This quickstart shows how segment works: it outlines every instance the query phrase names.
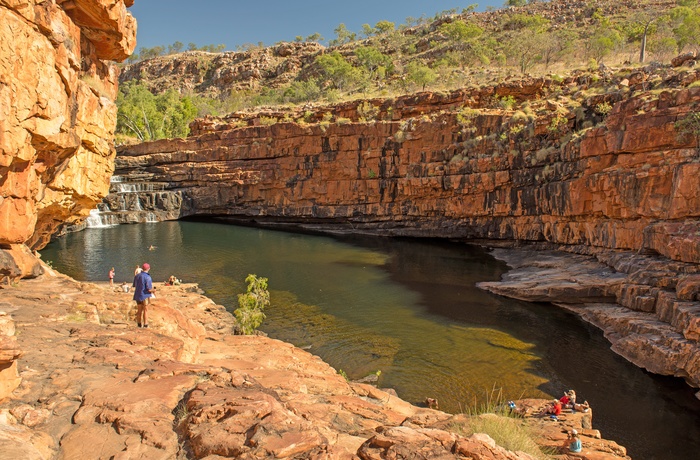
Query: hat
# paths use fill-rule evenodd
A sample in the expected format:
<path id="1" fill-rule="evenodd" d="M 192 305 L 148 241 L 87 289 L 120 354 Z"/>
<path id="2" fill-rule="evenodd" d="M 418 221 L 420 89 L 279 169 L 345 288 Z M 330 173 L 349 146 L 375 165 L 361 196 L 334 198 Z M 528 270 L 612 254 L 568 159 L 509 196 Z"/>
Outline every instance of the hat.
<path id="1" fill-rule="evenodd" d="M 578 433 L 576 429 L 572 429 L 571 434 L 573 435 L 577 435 Z"/>
<path id="2" fill-rule="evenodd" d="M 150 270 L 150 265 L 147 263 L 143 263 L 142 268 L 145 272 L 146 271 Z"/>

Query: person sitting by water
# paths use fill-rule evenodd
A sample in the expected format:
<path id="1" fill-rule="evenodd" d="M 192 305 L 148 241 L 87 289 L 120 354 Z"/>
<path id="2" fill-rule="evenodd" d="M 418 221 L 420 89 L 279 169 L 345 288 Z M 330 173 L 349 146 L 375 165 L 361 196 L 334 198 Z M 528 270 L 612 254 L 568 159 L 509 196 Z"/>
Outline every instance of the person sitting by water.
<path id="1" fill-rule="evenodd" d="M 576 411 L 587 412 L 590 410 L 590 406 L 587 400 L 583 402 L 585 403 L 579 404 L 574 403 L 573 408 Z"/>
<path id="2" fill-rule="evenodd" d="M 175 286 L 173 285 L 178 285 L 180 284 L 180 280 L 178 279 L 173 275 L 171 275 L 166 283 L 166 285 Z"/>
<path id="3" fill-rule="evenodd" d="M 438 401 L 436 398 L 426 398 L 426 405 L 429 407 L 427 408 L 439 410 L 439 406 Z"/>
<path id="4" fill-rule="evenodd" d="M 569 434 L 567 440 L 567 444 L 566 446 L 570 452 L 579 453 L 582 451 L 582 444 L 578 434 L 577 430 L 573 429 Z"/>
<path id="5" fill-rule="evenodd" d="M 562 405 L 562 407 L 567 407 L 570 401 L 569 394 L 570 393 L 566 392 L 564 394 L 559 400 Z"/>
<path id="6" fill-rule="evenodd" d="M 576 401 L 576 395 L 574 390 L 568 390 L 560 400 L 563 408 L 569 408 L 574 409 Z"/>
<path id="7" fill-rule="evenodd" d="M 130 291 L 130 287 L 131 287 L 127 282 L 123 282 L 121 285 L 121 290 L 126 293 L 127 293 Z"/>
<path id="8" fill-rule="evenodd" d="M 560 401 L 556 399 L 549 403 L 545 409 L 545 413 L 551 415 L 558 416 L 561 414 L 562 406 Z"/>

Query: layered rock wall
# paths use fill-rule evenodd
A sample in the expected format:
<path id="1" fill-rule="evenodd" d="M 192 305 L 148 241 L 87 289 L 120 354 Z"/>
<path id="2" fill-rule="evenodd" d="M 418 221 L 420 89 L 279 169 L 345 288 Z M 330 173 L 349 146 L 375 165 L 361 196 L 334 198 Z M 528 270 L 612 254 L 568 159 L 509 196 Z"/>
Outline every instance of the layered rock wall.
<path id="1" fill-rule="evenodd" d="M 134 0 L 115 0 L 29 1 L 0 0 L 0 277 L 18 278 L 35 274 L 38 266 L 12 255 L 24 252 L 23 244 L 35 250 L 45 245 L 58 226 L 85 216 L 107 194 L 115 153 L 112 141 L 116 122 L 117 67 L 110 61 L 124 60 L 135 48 L 136 22 L 126 9 Z"/>
<path id="2" fill-rule="evenodd" d="M 700 198 L 697 138 L 681 135 L 674 125 L 700 106 L 700 87 L 663 91 L 656 98 L 648 92 L 629 98 L 611 95 L 612 109 L 605 121 L 590 129 L 579 128 L 603 119 L 593 108 L 607 101 L 601 98 L 589 101 L 579 111 L 563 114 L 556 106 L 543 108 L 529 124 L 520 123 L 514 113 L 484 107 L 485 94 L 498 95 L 498 88 L 453 98 L 427 94 L 390 102 L 394 108 L 388 115 L 379 102 L 377 120 L 362 123 L 352 107 L 336 108 L 336 123 L 286 123 L 238 128 L 232 123 L 200 123 L 194 126 L 197 135 L 183 140 L 166 140 L 126 148 L 117 159 L 117 173 L 125 177 L 137 175 L 141 180 L 168 183 L 167 189 L 182 192 L 181 216 L 217 216 L 267 225 L 281 225 L 328 231 L 391 235 L 551 243 L 586 253 L 608 250 L 641 250 L 685 262 L 700 263 Z M 520 88 L 520 97 L 535 97 L 548 89 L 541 83 Z M 468 116 L 448 110 L 462 104 L 477 106 Z"/>

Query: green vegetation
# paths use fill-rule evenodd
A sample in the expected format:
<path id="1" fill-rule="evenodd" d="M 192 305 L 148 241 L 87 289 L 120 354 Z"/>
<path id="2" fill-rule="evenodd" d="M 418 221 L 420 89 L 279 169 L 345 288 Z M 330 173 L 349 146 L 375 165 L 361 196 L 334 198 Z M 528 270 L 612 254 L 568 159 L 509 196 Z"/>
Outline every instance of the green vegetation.
<path id="1" fill-rule="evenodd" d="M 675 127 L 680 137 L 688 136 L 694 139 L 697 144 L 700 137 L 700 112 L 690 112 L 684 117 L 675 123 Z"/>
<path id="2" fill-rule="evenodd" d="M 501 390 L 496 388 L 486 392 L 486 398 L 484 403 L 479 405 L 475 403 L 464 412 L 469 416 L 466 423 L 452 426 L 454 431 L 465 436 L 470 436 L 476 433 L 486 433 L 500 446 L 511 451 L 522 451 L 538 459 L 544 460 L 548 457 L 535 442 L 536 436 L 528 426 L 524 423 L 522 419 L 512 414 L 504 397 Z"/>
<path id="3" fill-rule="evenodd" d="M 604 117 L 605 117 L 611 112 L 612 108 L 612 106 L 607 102 L 602 102 L 598 104 L 597 104 L 594 109 L 595 113 L 596 113 Z"/>
<path id="4" fill-rule="evenodd" d="M 410 62 L 406 68 L 407 80 L 421 87 L 424 92 L 426 87 L 437 80 L 437 73 L 429 67 L 418 62 Z"/>
<path id="5" fill-rule="evenodd" d="M 394 64 L 390 56 L 383 54 L 378 48 L 371 46 L 360 46 L 355 51 L 355 55 L 359 63 L 367 73 L 367 77 L 371 80 L 382 80 L 394 72 Z"/>
<path id="6" fill-rule="evenodd" d="M 246 335 L 252 335 L 262 323 L 266 316 L 263 311 L 270 303 L 270 295 L 268 289 L 268 278 L 259 277 L 253 274 L 249 274 L 246 278 L 247 290 L 246 294 L 239 294 L 238 297 L 239 308 L 234 311 L 235 316 L 243 333 Z"/>
<path id="7" fill-rule="evenodd" d="M 129 83 L 123 84 L 119 100 L 118 134 L 145 140 L 186 135 L 189 122 L 196 116 L 217 115 L 264 106 L 292 105 L 319 102 L 332 103 L 360 98 L 390 97 L 415 91 L 441 91 L 489 84 L 517 73 L 546 76 L 560 83 L 569 70 L 597 73 L 602 64 L 623 64 L 634 68 L 637 58 L 667 62 L 678 53 L 697 49 L 700 42 L 700 8 L 697 0 L 678 0 L 676 7 L 662 9 L 651 0 L 642 0 L 628 9 L 613 0 L 599 0 L 554 16 L 543 12 L 547 2 L 508 0 L 503 5 L 513 7 L 485 16 L 474 12 L 476 5 L 439 12 L 432 17 L 406 18 L 404 25 L 382 20 L 373 25 L 364 24 L 361 31 L 350 31 L 344 23 L 336 27 L 328 49 L 304 47 L 308 54 L 297 56 L 286 71 L 289 60 L 259 43 L 237 46 L 239 50 L 251 52 L 250 60 L 262 53 L 269 57 L 269 67 L 257 69 L 260 75 L 254 78 L 234 76 L 234 83 L 221 84 L 216 55 L 192 56 L 199 72 L 187 93 L 175 93 L 154 74 L 136 66 Z M 142 50 L 129 62 L 189 50 L 220 51 L 224 45 L 187 46 L 178 43 Z M 588 96 L 610 92 L 592 74 L 590 84 L 581 85 L 581 95 Z M 517 111 L 516 100 L 494 100 L 493 106 Z M 306 37 L 296 36 L 295 42 L 324 41 L 323 37 L 316 33 Z M 360 121 L 377 121 L 378 113 L 359 113 Z M 148 96 L 146 88 L 160 92 L 164 94 Z M 176 105 L 168 110 L 160 98 Z M 295 121 L 307 123 L 310 119 L 297 117 Z M 248 66 L 245 56 L 236 56 Z M 562 123 L 556 123 L 551 129 L 558 130 Z M 364 107 L 373 112 L 378 108 Z"/>
<path id="8" fill-rule="evenodd" d="M 173 89 L 158 95 L 152 94 L 146 86 L 132 81 L 121 85 L 117 100 L 118 110 L 117 133 L 136 137 L 141 141 L 145 141 L 165 138 L 186 137 L 189 131 L 188 125 L 197 114 L 197 110 L 191 99 L 187 97 L 182 97 Z"/>
<path id="9" fill-rule="evenodd" d="M 546 459 L 548 457 L 540 448 L 535 441 L 536 437 L 528 427 L 520 420 L 508 416 L 504 414 L 484 414 L 471 417 L 467 426 L 460 429 L 457 426 L 457 431 L 466 436 L 470 436 L 476 433 L 484 433 L 488 435 L 500 446 L 511 451 L 521 451 L 526 453 L 537 459 Z"/>
<path id="10" fill-rule="evenodd" d="M 358 107 L 359 122 L 368 122 L 375 121 L 379 114 L 380 109 L 369 102 L 364 100 Z"/>
<path id="11" fill-rule="evenodd" d="M 361 71 L 348 62 L 337 50 L 327 54 L 323 54 L 317 57 L 315 62 L 319 67 L 323 76 L 325 77 L 325 81 L 329 83 L 336 89 L 340 90 L 349 89 L 359 82 L 361 77 Z"/>
<path id="12" fill-rule="evenodd" d="M 175 424 L 179 426 L 186 421 L 190 414 L 189 410 L 185 401 L 180 401 L 176 407 L 172 412 L 175 420 Z"/>

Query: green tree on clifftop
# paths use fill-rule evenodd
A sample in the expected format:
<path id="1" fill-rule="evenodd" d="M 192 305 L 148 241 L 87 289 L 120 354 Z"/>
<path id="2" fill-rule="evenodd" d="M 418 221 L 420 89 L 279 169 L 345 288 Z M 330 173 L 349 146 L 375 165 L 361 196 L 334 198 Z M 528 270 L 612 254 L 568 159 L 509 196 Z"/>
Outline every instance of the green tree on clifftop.
<path id="1" fill-rule="evenodd" d="M 316 58 L 316 64 L 320 67 L 323 74 L 332 83 L 334 87 L 341 91 L 355 83 L 361 79 L 361 72 L 350 64 L 339 52 L 335 51 L 334 52 L 321 55 Z"/>
<path id="2" fill-rule="evenodd" d="M 413 61 L 407 65 L 406 70 L 408 81 L 412 82 L 421 87 L 425 92 L 426 86 L 434 82 L 437 78 L 437 74 L 430 67 L 423 65 L 418 62 Z"/>
<path id="3" fill-rule="evenodd" d="M 197 110 L 190 97 L 181 97 L 173 88 L 157 96 L 151 93 L 145 85 L 132 81 L 121 85 L 117 101 L 118 110 L 117 133 L 135 137 L 142 141 L 154 140 L 163 138 L 186 137 L 189 131 L 189 124 L 197 114 Z"/>
<path id="4" fill-rule="evenodd" d="M 369 74 L 370 79 L 381 79 L 385 76 L 387 72 L 392 72 L 394 67 L 391 57 L 383 53 L 375 47 L 371 46 L 362 46 L 355 49 L 355 54 L 360 64 L 366 69 Z"/>

